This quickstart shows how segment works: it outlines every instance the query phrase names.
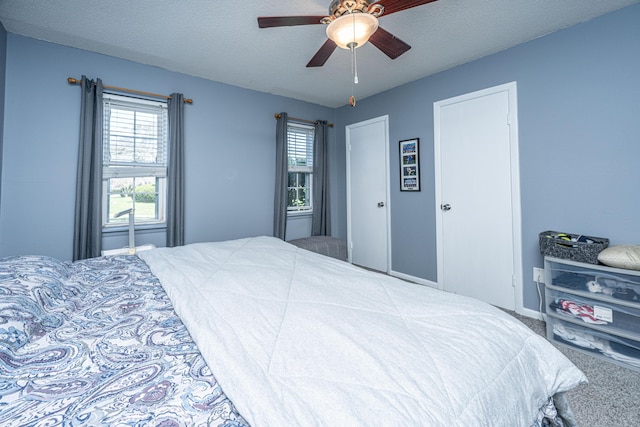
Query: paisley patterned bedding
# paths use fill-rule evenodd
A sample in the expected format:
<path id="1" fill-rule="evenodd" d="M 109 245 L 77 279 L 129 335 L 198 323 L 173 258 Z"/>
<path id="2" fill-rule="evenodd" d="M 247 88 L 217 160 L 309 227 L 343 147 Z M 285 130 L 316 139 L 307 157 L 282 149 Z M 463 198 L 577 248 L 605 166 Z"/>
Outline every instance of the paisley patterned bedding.
<path id="1" fill-rule="evenodd" d="M 119 256 L 98 258 L 71 263 L 40 256 L 7 257 L 0 261 L 0 425 L 5 426 L 212 426 L 236 427 L 248 425 L 222 391 L 183 324 L 175 313 L 168 297 L 146 264 L 136 256 Z"/>

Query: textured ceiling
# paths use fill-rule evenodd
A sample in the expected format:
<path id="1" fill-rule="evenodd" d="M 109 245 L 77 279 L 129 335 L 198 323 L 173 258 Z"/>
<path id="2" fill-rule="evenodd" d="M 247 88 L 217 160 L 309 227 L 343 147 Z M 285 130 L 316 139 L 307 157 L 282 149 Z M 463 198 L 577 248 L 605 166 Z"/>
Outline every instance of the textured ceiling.
<path id="1" fill-rule="evenodd" d="M 45 0 L 0 0 L 0 20 L 8 32 L 126 59 L 241 87 L 303 100 L 332 107 L 345 105 L 352 90 L 351 59 L 348 50 L 337 49 L 322 68 L 305 68 L 307 62 L 326 40 L 325 27 L 320 25 L 258 29 L 257 16 L 327 15 L 330 0 L 227 0 Z M 640 0 L 440 0 L 380 18 L 380 26 L 412 46 L 409 51 L 393 61 L 369 43 L 357 50 L 359 82 L 355 89 L 356 97 L 360 99 L 426 76 L 460 65 L 544 35 L 636 3 Z"/>

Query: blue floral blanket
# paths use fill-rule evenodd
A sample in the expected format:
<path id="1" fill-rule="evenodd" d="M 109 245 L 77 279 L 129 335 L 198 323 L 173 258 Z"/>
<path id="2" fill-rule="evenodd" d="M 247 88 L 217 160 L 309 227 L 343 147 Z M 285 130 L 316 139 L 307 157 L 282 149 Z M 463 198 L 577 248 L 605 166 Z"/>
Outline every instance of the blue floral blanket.
<path id="1" fill-rule="evenodd" d="M 96 258 L 72 263 L 41 256 L 23 256 L 0 259 L 0 426 L 213 426 L 236 427 L 248 425 L 222 391 L 183 324 L 175 313 L 168 297 L 146 264 L 136 256 L 120 256 Z"/>

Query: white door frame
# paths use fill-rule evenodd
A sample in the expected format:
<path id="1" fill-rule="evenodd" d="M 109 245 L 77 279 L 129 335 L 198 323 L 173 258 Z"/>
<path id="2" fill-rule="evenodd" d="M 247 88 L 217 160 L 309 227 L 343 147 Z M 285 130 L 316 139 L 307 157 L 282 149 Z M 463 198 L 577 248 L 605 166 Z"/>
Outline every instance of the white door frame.
<path id="1" fill-rule="evenodd" d="M 509 111 L 508 121 L 509 125 L 511 155 L 510 159 L 511 175 L 512 223 L 513 240 L 512 245 L 514 275 L 513 280 L 516 313 L 524 313 L 523 298 L 522 245 L 521 214 L 519 165 L 518 115 L 517 110 L 517 86 L 516 81 L 435 102 L 434 106 L 434 156 L 436 227 L 437 255 L 437 277 L 438 289 L 443 290 L 443 274 L 444 270 L 443 253 L 443 232 L 441 212 L 440 206 L 442 202 L 441 185 L 442 173 L 441 169 L 440 134 L 440 111 L 442 107 L 476 98 L 506 91 L 508 93 Z"/>
<path id="2" fill-rule="evenodd" d="M 390 196 L 390 172 L 389 149 L 389 116 L 385 115 L 379 117 L 348 125 L 345 128 L 346 167 L 346 183 L 347 213 L 347 240 L 348 262 L 352 263 L 352 239 L 351 230 L 352 226 L 351 193 L 351 178 L 350 133 L 351 129 L 372 124 L 378 122 L 382 122 L 384 126 L 385 152 L 385 163 L 384 167 L 386 179 L 385 198 L 386 220 L 386 236 L 387 246 L 386 250 L 387 258 L 387 269 L 386 273 L 392 272 L 391 259 L 391 239 Z"/>

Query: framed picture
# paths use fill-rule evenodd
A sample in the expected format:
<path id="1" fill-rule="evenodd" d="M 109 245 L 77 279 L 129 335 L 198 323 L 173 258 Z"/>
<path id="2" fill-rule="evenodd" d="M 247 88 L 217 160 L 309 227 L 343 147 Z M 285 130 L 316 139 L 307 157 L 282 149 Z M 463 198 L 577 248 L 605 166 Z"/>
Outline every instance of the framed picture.
<path id="1" fill-rule="evenodd" d="M 419 138 L 404 140 L 399 142 L 400 168 L 400 191 L 420 191 L 420 180 L 419 157 Z"/>

